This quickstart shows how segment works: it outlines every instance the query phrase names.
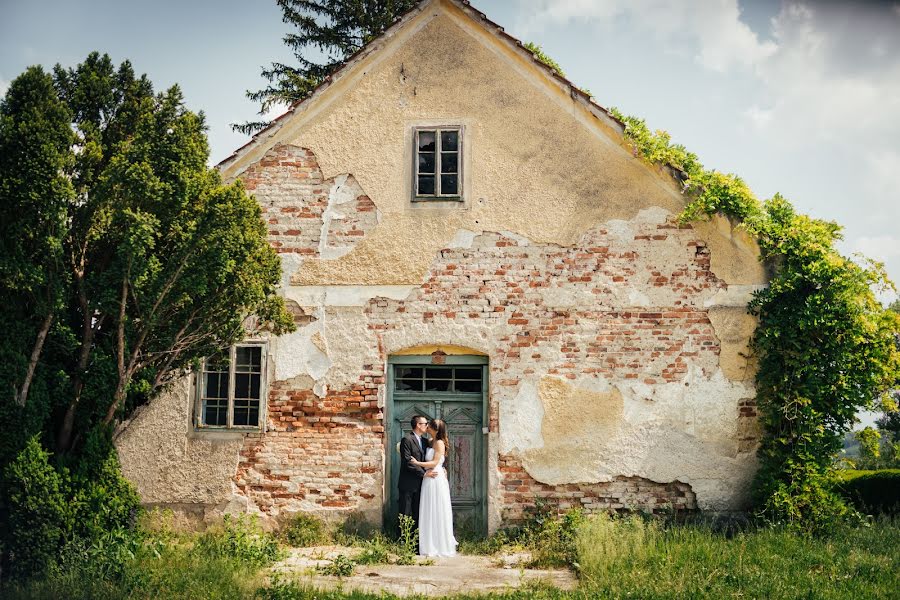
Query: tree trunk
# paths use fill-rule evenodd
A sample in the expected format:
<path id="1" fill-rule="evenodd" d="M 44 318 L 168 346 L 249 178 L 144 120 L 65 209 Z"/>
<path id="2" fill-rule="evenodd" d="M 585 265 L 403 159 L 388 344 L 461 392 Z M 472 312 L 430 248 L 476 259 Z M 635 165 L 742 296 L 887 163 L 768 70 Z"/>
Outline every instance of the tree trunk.
<path id="1" fill-rule="evenodd" d="M 82 327 L 82 342 L 78 365 L 73 378 L 73 397 L 68 407 L 58 432 L 56 441 L 57 451 L 64 452 L 69 450 L 72 444 L 75 415 L 76 411 L 84 385 L 84 378 L 90 356 L 94 333 L 94 325 L 89 305 L 84 289 L 82 273 L 76 270 L 75 275 L 78 286 L 78 297 L 83 316 Z"/>
<path id="2" fill-rule="evenodd" d="M 15 401 L 21 407 L 25 407 L 29 390 L 43 346 L 55 315 L 51 312 L 45 319 L 39 331 L 35 342 L 26 373 L 25 378 L 20 389 L 16 391 Z"/>

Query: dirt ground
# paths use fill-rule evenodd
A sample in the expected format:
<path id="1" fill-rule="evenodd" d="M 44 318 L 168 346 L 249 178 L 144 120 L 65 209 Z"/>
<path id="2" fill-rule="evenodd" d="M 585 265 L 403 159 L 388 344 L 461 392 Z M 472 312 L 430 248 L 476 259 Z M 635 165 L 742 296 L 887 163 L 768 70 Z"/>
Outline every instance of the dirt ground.
<path id="1" fill-rule="evenodd" d="M 327 565 L 339 555 L 351 557 L 359 553 L 359 549 L 339 546 L 321 546 L 291 550 L 290 556 L 276 565 L 272 571 L 284 577 L 321 589 L 331 589 L 339 587 L 344 591 L 385 592 L 403 596 L 417 594 L 437 597 L 459 593 L 500 592 L 518 588 L 525 584 L 543 583 L 562 589 L 573 589 L 577 584 L 576 576 L 568 570 L 527 569 L 520 566 L 530 558 L 525 554 L 495 557 L 460 555 L 451 558 L 419 559 L 420 564 L 408 566 L 392 565 L 356 565 L 351 576 L 343 577 L 329 576 L 317 572 L 316 567 Z"/>

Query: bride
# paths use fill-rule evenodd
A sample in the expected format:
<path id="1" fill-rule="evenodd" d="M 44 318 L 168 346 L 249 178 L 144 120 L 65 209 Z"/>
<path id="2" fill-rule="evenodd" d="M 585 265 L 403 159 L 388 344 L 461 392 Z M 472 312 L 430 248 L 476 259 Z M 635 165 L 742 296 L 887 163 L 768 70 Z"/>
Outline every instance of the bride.
<path id="1" fill-rule="evenodd" d="M 457 543 L 454 537 L 450 493 L 446 471 L 443 467 L 449 447 L 446 425 L 442 420 L 432 419 L 428 424 L 427 430 L 433 441 L 431 447 L 426 450 L 425 461 L 411 460 L 412 464 L 435 471 L 437 476 L 423 478 L 420 498 L 419 517 L 419 545 L 420 555 L 431 557 L 447 557 L 455 555 Z"/>

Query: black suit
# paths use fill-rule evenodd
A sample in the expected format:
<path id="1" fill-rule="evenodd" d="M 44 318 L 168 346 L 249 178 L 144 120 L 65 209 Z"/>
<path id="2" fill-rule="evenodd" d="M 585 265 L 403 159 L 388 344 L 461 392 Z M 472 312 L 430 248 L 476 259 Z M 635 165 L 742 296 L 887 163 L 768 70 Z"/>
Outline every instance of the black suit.
<path id="1" fill-rule="evenodd" d="M 419 444 L 414 433 L 410 432 L 401 439 L 400 444 L 401 461 L 398 485 L 399 491 L 399 513 L 412 517 L 418 528 L 419 512 L 419 501 L 421 488 L 425 470 L 421 467 L 410 463 L 411 458 L 420 461 L 424 461 L 424 454 L 429 446 L 428 440 L 422 437 L 422 448 Z"/>

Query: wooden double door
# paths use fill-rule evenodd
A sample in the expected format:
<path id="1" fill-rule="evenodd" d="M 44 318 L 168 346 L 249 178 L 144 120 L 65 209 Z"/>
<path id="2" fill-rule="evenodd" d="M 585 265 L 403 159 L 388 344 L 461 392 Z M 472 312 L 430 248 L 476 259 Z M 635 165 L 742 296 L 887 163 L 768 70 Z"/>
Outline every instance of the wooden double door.
<path id="1" fill-rule="evenodd" d="M 386 485 L 389 489 L 386 511 L 386 524 L 395 524 L 398 511 L 398 476 L 400 468 L 399 440 L 411 430 L 410 421 L 416 415 L 445 420 L 447 424 L 450 448 L 445 464 L 449 479 L 455 531 L 457 535 L 485 535 L 487 530 L 486 515 L 486 438 L 487 358 L 478 356 L 440 356 L 441 364 L 434 364 L 431 356 L 397 356 L 389 360 L 387 416 L 388 423 L 386 472 Z"/>

